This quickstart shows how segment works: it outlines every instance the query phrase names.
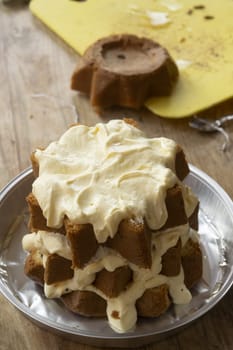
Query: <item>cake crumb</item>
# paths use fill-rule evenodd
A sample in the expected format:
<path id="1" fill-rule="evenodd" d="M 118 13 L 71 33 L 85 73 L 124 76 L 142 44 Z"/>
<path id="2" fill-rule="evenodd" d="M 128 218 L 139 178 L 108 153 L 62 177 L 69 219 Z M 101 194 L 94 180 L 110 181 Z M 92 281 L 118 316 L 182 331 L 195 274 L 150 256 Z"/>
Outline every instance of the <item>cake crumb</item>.
<path id="1" fill-rule="evenodd" d="M 188 15 L 192 15 L 193 11 L 192 9 L 189 9 L 187 12 Z"/>
<path id="2" fill-rule="evenodd" d="M 119 312 L 115 310 L 114 310 L 111 315 L 112 317 L 116 319 L 120 319 Z"/>
<path id="3" fill-rule="evenodd" d="M 194 8 L 196 10 L 201 10 L 205 9 L 205 6 L 203 5 L 195 5 Z"/>
<path id="4" fill-rule="evenodd" d="M 207 15 L 203 17 L 205 18 L 203 19 L 210 20 L 214 19 L 214 16 L 210 15 Z"/>

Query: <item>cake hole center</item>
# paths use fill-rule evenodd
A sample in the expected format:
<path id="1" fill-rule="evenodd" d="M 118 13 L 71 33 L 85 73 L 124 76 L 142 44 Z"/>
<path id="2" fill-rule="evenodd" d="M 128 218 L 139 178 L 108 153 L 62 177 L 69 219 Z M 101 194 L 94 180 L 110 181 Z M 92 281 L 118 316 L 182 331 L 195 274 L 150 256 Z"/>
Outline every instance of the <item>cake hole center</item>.
<path id="1" fill-rule="evenodd" d="M 119 54 L 116 56 L 120 59 L 125 59 L 126 58 L 124 54 Z"/>

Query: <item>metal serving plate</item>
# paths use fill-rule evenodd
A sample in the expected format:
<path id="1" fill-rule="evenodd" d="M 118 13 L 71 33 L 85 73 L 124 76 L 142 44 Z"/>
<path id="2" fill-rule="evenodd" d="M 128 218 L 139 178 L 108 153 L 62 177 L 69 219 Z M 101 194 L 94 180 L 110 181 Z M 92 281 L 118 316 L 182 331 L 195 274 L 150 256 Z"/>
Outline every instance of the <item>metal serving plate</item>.
<path id="1" fill-rule="evenodd" d="M 222 298 L 232 285 L 233 279 L 233 204 L 231 200 L 221 187 L 212 179 L 197 168 L 190 166 L 191 171 L 186 181 L 200 200 L 200 215 L 199 213 L 201 243 L 204 259 L 204 268 L 203 279 L 193 291 L 193 299 L 189 305 L 172 307 L 166 314 L 157 319 L 139 319 L 134 331 L 121 334 L 115 333 L 109 326 L 106 319 L 94 319 L 78 316 L 66 310 L 59 300 L 50 300 L 45 298 L 41 288 L 25 277 L 23 270 L 24 260 L 26 255 L 21 246 L 22 237 L 27 231 L 28 214 L 25 200 L 25 196 L 30 192 L 33 179 L 32 170 L 28 169 L 21 173 L 4 188 L 0 195 L 0 292 L 17 308 L 33 321 L 41 326 L 80 342 L 92 345 L 110 347 L 131 347 L 144 345 L 162 338 L 180 329 L 201 316 L 209 310 Z"/>

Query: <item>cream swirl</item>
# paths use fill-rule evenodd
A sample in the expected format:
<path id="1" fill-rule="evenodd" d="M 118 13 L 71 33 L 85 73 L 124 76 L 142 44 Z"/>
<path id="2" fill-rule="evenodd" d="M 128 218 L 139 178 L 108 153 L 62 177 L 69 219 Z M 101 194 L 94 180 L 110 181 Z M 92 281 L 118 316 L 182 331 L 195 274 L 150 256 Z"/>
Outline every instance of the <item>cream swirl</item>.
<path id="1" fill-rule="evenodd" d="M 179 274 L 177 276 L 169 277 L 161 274 L 162 262 L 162 256 L 166 253 L 169 248 L 174 247 L 180 237 L 182 242 L 186 242 L 194 233 L 187 224 L 160 232 L 152 237 L 152 245 L 156 245 L 156 250 L 152 251 L 152 265 L 150 269 L 141 268 L 129 262 L 113 250 L 100 246 L 95 256 L 83 269 L 74 268 L 74 276 L 70 279 L 52 284 L 44 284 L 44 293 L 49 298 L 57 298 L 68 292 L 78 290 L 93 291 L 107 301 L 107 315 L 110 326 L 117 332 L 124 332 L 128 331 L 134 327 L 137 320 L 136 303 L 137 299 L 141 297 L 145 290 L 159 286 L 167 283 L 170 296 L 174 304 L 186 304 L 190 302 L 191 298 L 191 294 L 184 284 L 184 276 L 182 266 Z M 37 250 L 43 257 L 44 268 L 46 266 L 47 257 L 54 252 L 68 259 L 72 255 L 66 237 L 57 233 L 39 231 L 36 233 L 31 233 L 24 236 L 23 241 L 23 248 L 30 252 Z M 93 285 L 96 274 L 103 269 L 114 271 L 119 266 L 129 265 L 133 273 L 133 281 L 127 289 L 123 291 L 115 298 L 109 297 Z M 117 311 L 121 316 L 117 319 L 113 317 L 113 311 Z"/>
<path id="2" fill-rule="evenodd" d="M 109 236 L 113 237 L 121 220 L 127 217 L 144 217 L 150 228 L 154 230 L 159 228 L 166 222 L 167 214 L 165 203 L 166 190 L 179 181 L 174 172 L 174 162 L 177 146 L 175 142 L 166 138 L 148 138 L 137 128 L 121 120 L 113 120 L 105 124 L 100 123 L 92 127 L 77 125 L 68 129 L 57 142 L 53 142 L 45 149 L 36 151 L 35 156 L 39 164 L 39 177 L 33 182 L 33 193 L 37 199 L 49 226 L 54 227 L 61 227 L 65 215 L 74 223 L 92 223 L 98 242 L 104 242 Z"/>

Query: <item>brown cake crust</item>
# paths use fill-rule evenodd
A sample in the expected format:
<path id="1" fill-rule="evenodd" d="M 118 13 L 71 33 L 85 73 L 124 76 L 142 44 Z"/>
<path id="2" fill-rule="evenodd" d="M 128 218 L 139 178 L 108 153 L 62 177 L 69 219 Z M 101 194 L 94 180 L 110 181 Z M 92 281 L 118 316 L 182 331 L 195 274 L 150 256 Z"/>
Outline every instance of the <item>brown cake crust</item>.
<path id="1" fill-rule="evenodd" d="M 168 276 L 175 276 L 179 274 L 180 273 L 181 265 L 181 240 L 179 239 L 177 243 L 174 247 L 169 248 L 166 253 L 162 256 L 162 267 L 161 274 Z"/>
<path id="2" fill-rule="evenodd" d="M 98 109 L 101 109 L 116 105 L 134 108 L 140 108 L 148 97 L 154 96 L 169 95 L 178 77 L 178 68 L 166 49 L 157 43 L 147 38 L 140 38 L 134 35 L 123 34 L 121 35 L 113 35 L 99 40 L 89 47 L 84 54 L 81 62 L 73 74 L 71 80 L 71 88 L 82 92 L 86 94 L 90 97 L 91 104 Z"/>
<path id="3" fill-rule="evenodd" d="M 101 297 L 95 293 L 90 291 L 75 291 L 68 294 L 62 296 L 61 298 L 67 308 L 73 312 L 84 316 L 91 317 L 102 317 L 106 316 L 106 310 L 107 304 L 105 300 Z"/>
<path id="4" fill-rule="evenodd" d="M 202 277 L 203 269 L 202 254 L 199 242 L 189 239 L 183 248 L 182 247 L 181 256 L 182 265 L 184 272 L 184 277 L 185 275 L 184 282 L 185 284 L 188 289 L 192 288 L 201 278 Z"/>
<path id="5" fill-rule="evenodd" d="M 179 185 L 175 185 L 175 186 L 167 190 L 167 194 L 165 200 L 166 207 L 168 216 L 166 222 L 162 228 L 159 228 L 162 230 L 186 224 L 188 221 L 186 214 L 185 209 L 182 191 L 181 187 Z"/>
<path id="6" fill-rule="evenodd" d="M 133 274 L 131 269 L 127 266 L 124 266 L 117 268 L 113 271 L 108 271 L 104 269 L 97 273 L 96 276 L 95 280 L 93 284 L 96 288 L 100 290 L 107 296 L 111 298 L 116 297 L 124 290 L 126 289 L 128 284 L 132 281 L 132 276 Z"/>
<path id="7" fill-rule="evenodd" d="M 24 264 L 24 271 L 25 275 L 37 283 L 41 285 L 44 285 L 44 269 L 42 259 L 42 257 L 39 251 L 35 250 L 31 252 L 27 257 Z"/>
<path id="8" fill-rule="evenodd" d="M 46 219 L 43 215 L 43 213 L 35 196 L 31 193 L 26 197 L 27 205 L 28 203 L 29 215 L 29 224 L 28 224 L 30 232 L 36 232 L 40 230 L 44 231 L 62 233 L 60 234 L 65 234 L 65 229 L 63 225 L 61 228 L 56 228 L 48 227 L 47 224 Z"/>
<path id="9" fill-rule="evenodd" d="M 183 181 L 185 178 L 189 173 L 189 168 L 184 152 L 182 148 L 178 145 L 177 148 L 175 163 L 175 172 L 180 181 Z"/>
<path id="10" fill-rule="evenodd" d="M 164 284 L 157 287 L 149 289 L 147 289 L 141 297 L 136 301 L 136 305 L 137 311 L 139 316 L 146 317 L 157 317 L 161 315 L 165 312 L 166 312 L 169 307 L 171 303 L 168 292 L 168 285 Z"/>
<path id="11" fill-rule="evenodd" d="M 74 274 L 74 272 L 72 268 L 72 261 L 65 258 L 56 254 L 50 254 L 47 259 L 45 268 L 44 279 L 46 284 L 50 285 L 55 283 L 64 281 L 72 278 Z"/>
<path id="12" fill-rule="evenodd" d="M 133 218 L 129 219 L 122 220 L 120 224 L 116 233 L 113 238 L 108 238 L 106 245 L 120 253 L 121 255 L 129 261 L 141 267 L 150 268 L 152 263 L 151 250 L 151 232 L 144 221 L 139 222 Z"/>
<path id="13" fill-rule="evenodd" d="M 83 268 L 88 262 L 95 254 L 98 248 L 98 242 L 97 242 L 93 228 L 91 224 L 75 224 L 71 222 L 68 218 L 65 218 L 65 225 L 66 235 L 71 247 L 72 255 L 73 267 Z"/>

